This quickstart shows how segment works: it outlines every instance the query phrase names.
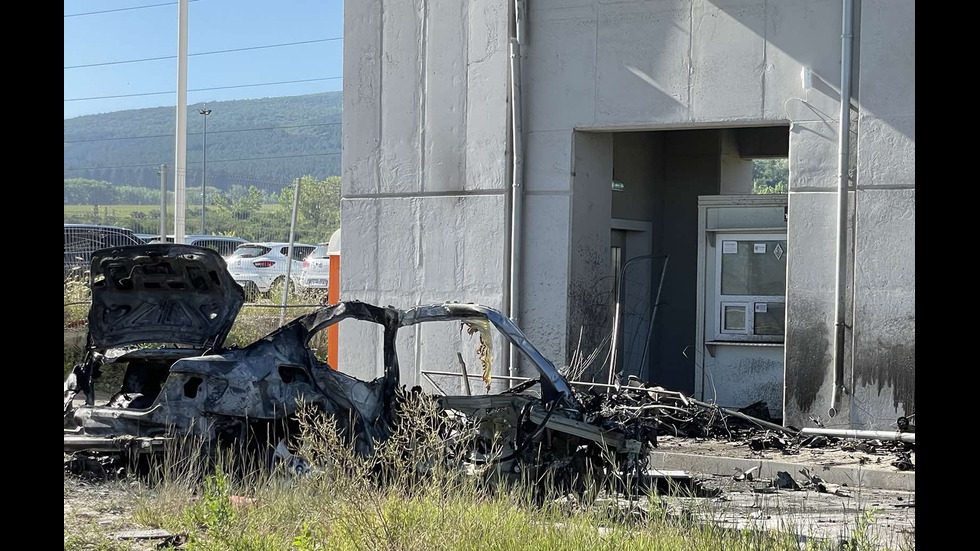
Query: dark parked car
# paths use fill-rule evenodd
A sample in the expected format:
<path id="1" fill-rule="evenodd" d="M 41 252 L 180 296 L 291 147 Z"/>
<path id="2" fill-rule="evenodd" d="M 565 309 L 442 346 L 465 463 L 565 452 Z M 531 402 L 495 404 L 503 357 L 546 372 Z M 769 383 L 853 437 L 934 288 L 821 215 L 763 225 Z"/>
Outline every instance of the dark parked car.
<path id="1" fill-rule="evenodd" d="M 143 240 L 139 238 L 129 229 L 106 225 L 68 224 L 64 224 L 64 277 L 74 274 L 81 276 L 81 273 L 89 267 L 92 253 L 97 250 L 112 247 L 143 244 Z"/>

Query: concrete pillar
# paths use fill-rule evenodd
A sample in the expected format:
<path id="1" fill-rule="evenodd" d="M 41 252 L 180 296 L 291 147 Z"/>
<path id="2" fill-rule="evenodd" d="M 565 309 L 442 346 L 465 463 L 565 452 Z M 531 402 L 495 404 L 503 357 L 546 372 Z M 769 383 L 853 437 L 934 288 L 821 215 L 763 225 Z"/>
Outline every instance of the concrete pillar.
<path id="1" fill-rule="evenodd" d="M 612 206 L 613 134 L 576 132 L 574 136 L 574 159 L 572 183 L 571 214 L 572 219 L 569 244 L 569 281 L 567 293 L 568 309 L 566 361 L 570 356 L 582 330 L 581 351 L 588 356 L 611 330 L 610 306 L 616 301 L 610 293 L 610 222 Z"/>

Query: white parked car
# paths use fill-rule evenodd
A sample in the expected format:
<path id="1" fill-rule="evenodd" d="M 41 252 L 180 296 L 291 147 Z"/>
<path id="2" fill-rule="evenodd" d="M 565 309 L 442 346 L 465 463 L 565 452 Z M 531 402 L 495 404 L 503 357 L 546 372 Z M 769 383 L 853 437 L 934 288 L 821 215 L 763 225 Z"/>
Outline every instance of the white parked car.
<path id="1" fill-rule="evenodd" d="M 280 242 L 264 242 L 262 243 L 246 243 L 239 245 L 231 255 L 225 259 L 229 272 L 233 278 L 245 291 L 247 299 L 253 300 L 260 294 L 268 294 L 271 288 L 284 282 L 287 270 L 289 244 Z M 303 266 L 303 260 L 317 247 L 306 244 L 294 244 L 290 278 L 294 286 L 298 285 Z"/>
<path id="2" fill-rule="evenodd" d="M 315 248 L 306 258 L 303 263 L 303 268 L 299 279 L 299 283 L 300 288 L 305 289 L 326 290 L 329 285 L 329 278 L 330 262 L 328 252 L 328 243 L 322 243 Z"/>

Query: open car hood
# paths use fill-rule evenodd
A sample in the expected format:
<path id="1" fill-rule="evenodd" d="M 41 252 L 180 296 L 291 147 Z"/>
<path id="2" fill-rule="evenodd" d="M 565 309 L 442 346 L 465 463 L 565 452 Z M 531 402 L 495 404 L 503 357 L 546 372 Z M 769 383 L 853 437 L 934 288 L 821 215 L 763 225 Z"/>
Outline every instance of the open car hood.
<path id="1" fill-rule="evenodd" d="M 204 348 L 222 344 L 244 302 L 244 291 L 231 277 L 222 258 L 214 250 L 188 245 L 162 243 L 101 249 L 91 254 L 92 304 L 88 315 L 89 345 L 99 349 L 139 343 L 172 343 Z"/>

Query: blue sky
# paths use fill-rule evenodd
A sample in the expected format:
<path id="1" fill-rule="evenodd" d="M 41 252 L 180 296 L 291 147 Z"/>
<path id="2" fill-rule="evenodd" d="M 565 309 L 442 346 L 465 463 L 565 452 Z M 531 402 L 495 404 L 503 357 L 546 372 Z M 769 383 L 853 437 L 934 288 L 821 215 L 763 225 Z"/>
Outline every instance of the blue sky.
<path id="1" fill-rule="evenodd" d="M 343 0 L 199 0 L 188 3 L 188 53 L 340 37 L 343 33 Z M 173 2 L 166 6 L 64 18 L 64 66 L 177 55 L 177 0 L 64 0 L 64 14 L 72 14 Z M 342 76 L 342 41 L 338 41 L 211 55 L 188 57 L 188 89 Z M 165 60 L 64 70 L 64 99 L 176 90 L 176 59 Z M 189 104 L 207 101 L 297 95 L 342 89 L 342 81 L 338 80 L 187 93 Z M 64 117 L 147 107 L 174 105 L 175 94 L 64 102 Z"/>

